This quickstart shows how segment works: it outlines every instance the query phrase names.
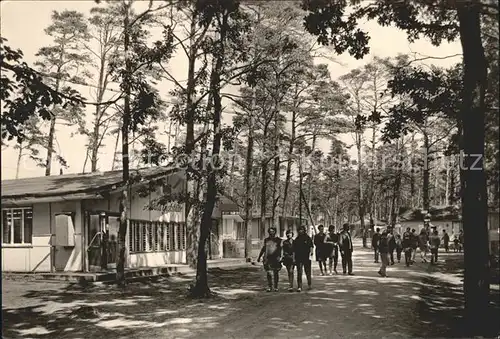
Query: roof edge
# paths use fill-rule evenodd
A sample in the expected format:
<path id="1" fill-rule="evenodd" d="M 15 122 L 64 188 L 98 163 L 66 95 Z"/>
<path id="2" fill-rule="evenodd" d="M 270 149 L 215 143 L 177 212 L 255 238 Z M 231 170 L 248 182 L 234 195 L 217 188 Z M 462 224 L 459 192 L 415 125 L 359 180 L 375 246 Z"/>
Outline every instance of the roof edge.
<path id="1" fill-rule="evenodd" d="M 9 200 L 32 198 L 45 198 L 62 196 L 70 194 L 80 194 L 103 193 L 112 190 L 116 188 L 115 186 L 123 186 L 123 181 L 121 180 L 119 181 L 102 185 L 101 186 L 84 189 L 63 192 L 57 193 L 39 193 L 31 194 L 33 193 L 10 195 L 1 195 L 2 199 L 11 199 Z M 158 173 L 142 176 L 147 180 L 152 180 L 159 177 L 170 174 L 180 171 L 180 169 L 175 167 L 171 167 L 169 168 L 165 167 L 165 171 L 161 171 Z M 133 170 L 139 172 L 139 171 L 149 169 L 147 168 L 140 169 Z M 109 171 L 107 172 L 102 172 L 102 174 L 114 172 L 117 171 Z M 85 174 L 81 175 L 84 176 Z"/>

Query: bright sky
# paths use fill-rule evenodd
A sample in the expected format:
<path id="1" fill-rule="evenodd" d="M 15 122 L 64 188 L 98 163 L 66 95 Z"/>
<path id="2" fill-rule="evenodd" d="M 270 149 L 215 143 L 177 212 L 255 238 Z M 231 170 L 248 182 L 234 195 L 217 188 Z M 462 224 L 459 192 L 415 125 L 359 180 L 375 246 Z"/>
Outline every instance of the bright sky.
<path id="1" fill-rule="evenodd" d="M 13 1 L 1 1 L 1 36 L 7 39 L 12 48 L 19 48 L 24 52 L 25 60 L 28 64 L 32 64 L 36 59 L 35 55 L 40 47 L 51 44 L 51 38 L 45 35 L 44 30 L 50 23 L 51 14 L 53 10 L 76 10 L 88 14 L 90 9 L 96 5 L 94 1 L 28 1 L 17 0 Z M 371 55 L 362 60 L 356 60 L 349 55 L 333 56 L 340 63 L 336 63 L 326 60 L 319 61 L 329 64 L 330 71 L 334 79 L 346 73 L 351 69 L 360 66 L 369 61 L 372 56 L 391 57 L 401 53 L 410 54 L 416 53 L 417 57 L 429 56 L 438 57 L 444 57 L 461 53 L 461 47 L 459 41 L 449 44 L 445 43 L 438 47 L 434 47 L 427 40 L 420 40 L 413 44 L 408 43 L 405 33 L 390 27 L 380 27 L 376 22 L 369 22 L 364 24 L 371 37 L 370 43 Z M 69 169 L 64 169 L 65 173 L 77 173 L 82 171 L 85 155 L 85 137 L 75 134 L 73 128 L 62 126 L 58 126 L 56 133 L 57 139 L 56 149 L 68 161 Z M 16 173 L 17 151 L 11 147 L 2 151 L 1 158 L 2 180 L 15 178 Z M 100 171 L 110 170 L 113 156 L 114 140 L 108 139 L 101 151 L 99 162 Z M 182 80 L 186 79 L 187 69 L 187 61 L 178 53 L 169 63 L 169 67 L 176 78 Z M 22 162 L 19 177 L 32 177 L 44 175 L 44 169 L 35 166 L 33 162 L 26 158 Z M 438 60 L 427 60 L 426 63 L 447 67 L 460 61 L 460 57 Z M 92 98 L 91 88 L 78 88 L 84 97 Z M 352 144 L 352 136 L 345 135 L 340 138 L 348 144 Z M 52 175 L 59 174 L 59 164 L 53 163 Z M 158 89 L 166 95 L 170 86 L 164 84 Z M 224 123 L 231 123 L 232 116 L 228 114 L 224 116 Z M 320 148 L 328 150 L 328 143 L 324 141 Z M 47 151 L 42 151 L 43 156 Z"/>

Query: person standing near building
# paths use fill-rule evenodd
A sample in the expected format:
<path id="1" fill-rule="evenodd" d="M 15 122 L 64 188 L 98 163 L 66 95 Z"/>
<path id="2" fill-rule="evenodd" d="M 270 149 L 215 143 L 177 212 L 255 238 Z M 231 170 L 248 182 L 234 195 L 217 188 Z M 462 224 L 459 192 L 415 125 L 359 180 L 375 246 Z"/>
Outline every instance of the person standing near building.
<path id="1" fill-rule="evenodd" d="M 326 238 L 327 236 L 324 231 L 324 227 L 321 223 L 318 227 L 318 232 L 314 237 L 314 241 L 313 241 L 315 248 L 316 261 L 318 262 L 320 270 L 320 274 L 323 276 L 326 275 L 327 271 L 326 264 L 327 256 L 325 244 Z"/>
<path id="2" fill-rule="evenodd" d="M 291 292 L 293 291 L 294 279 L 295 260 L 294 256 L 293 243 L 293 233 L 290 229 L 286 231 L 286 235 L 287 239 L 283 243 L 283 257 L 282 261 L 285 266 L 287 270 L 289 285 L 288 291 Z"/>
<path id="3" fill-rule="evenodd" d="M 377 227 L 375 232 L 372 238 L 372 247 L 374 251 L 374 263 L 378 263 L 379 261 L 379 250 L 380 232 L 380 228 Z"/>
<path id="4" fill-rule="evenodd" d="M 311 257 L 313 246 L 314 248 L 313 242 L 310 236 L 306 234 L 306 230 L 304 226 L 300 226 L 298 231 L 298 235 L 293 242 L 293 248 L 295 260 L 297 267 L 297 281 L 298 287 L 297 292 L 302 292 L 302 272 L 305 271 L 306 276 L 309 290 L 312 288 L 311 263 Z"/>
<path id="5" fill-rule="evenodd" d="M 380 238 L 379 245 L 380 257 L 381 265 L 378 274 L 383 277 L 387 277 L 387 273 L 386 271 L 389 264 L 389 249 L 388 236 L 388 232 L 386 228 L 382 233 Z"/>
<path id="6" fill-rule="evenodd" d="M 463 230 L 461 230 L 460 229 L 458 238 L 459 242 L 459 248 L 458 246 L 459 253 L 460 251 L 461 253 L 464 248 L 464 237 Z"/>
<path id="7" fill-rule="evenodd" d="M 264 240 L 264 244 L 260 252 L 258 257 L 257 262 L 261 262 L 260 261 L 263 256 L 263 265 L 267 275 L 268 287 L 267 292 L 278 291 L 279 273 L 281 269 L 282 240 L 282 239 L 276 236 L 276 227 L 270 227 L 268 231 L 269 236 Z"/>
<path id="8" fill-rule="evenodd" d="M 347 273 L 350 275 L 354 275 L 352 271 L 353 270 L 352 255 L 353 249 L 352 238 L 349 231 L 349 224 L 345 223 L 343 226 L 343 230 L 339 236 L 340 250 L 342 258 L 343 274 Z"/>
<path id="9" fill-rule="evenodd" d="M 440 243 L 440 238 L 437 229 L 434 229 L 432 234 L 430 237 L 429 241 L 430 245 L 431 257 L 431 264 L 436 264 L 438 260 L 438 254 Z"/>
<path id="10" fill-rule="evenodd" d="M 325 242 L 325 246 L 327 247 L 327 251 L 328 255 L 327 256 L 329 260 L 329 274 L 332 275 L 334 271 L 337 275 L 338 255 L 338 250 L 339 234 L 335 230 L 335 226 L 330 225 L 328 229 L 328 235 Z M 331 270 L 333 265 L 333 271 Z"/>
<path id="11" fill-rule="evenodd" d="M 446 230 L 443 230 L 443 241 L 445 252 L 448 253 L 449 251 L 449 244 L 450 238 Z"/>

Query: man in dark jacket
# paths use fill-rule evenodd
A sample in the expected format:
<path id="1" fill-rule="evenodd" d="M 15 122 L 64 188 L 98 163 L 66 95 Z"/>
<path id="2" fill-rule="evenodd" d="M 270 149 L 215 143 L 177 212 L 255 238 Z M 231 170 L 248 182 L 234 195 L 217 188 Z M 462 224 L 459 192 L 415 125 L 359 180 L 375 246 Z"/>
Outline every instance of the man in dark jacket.
<path id="1" fill-rule="evenodd" d="M 343 230 L 340 234 L 339 238 L 341 257 L 342 255 L 342 265 L 344 274 L 348 273 L 350 275 L 354 275 L 352 271 L 353 270 L 352 255 L 353 249 L 352 238 L 349 231 L 349 224 L 345 223 L 343 226 Z"/>
<path id="2" fill-rule="evenodd" d="M 379 261 L 379 248 L 380 232 L 380 228 L 376 228 L 376 232 L 374 234 L 372 238 L 372 247 L 374 251 L 374 257 L 375 261 L 373 262 L 378 263 Z"/>
<path id="3" fill-rule="evenodd" d="M 306 276 L 309 290 L 312 286 L 311 271 L 311 256 L 313 247 L 313 242 L 311 238 L 307 235 L 305 226 L 300 226 L 298 231 L 298 235 L 295 239 L 293 243 L 293 249 L 296 263 L 297 267 L 297 281 L 298 287 L 297 292 L 301 292 L 302 288 L 302 272 L 305 271 Z"/>

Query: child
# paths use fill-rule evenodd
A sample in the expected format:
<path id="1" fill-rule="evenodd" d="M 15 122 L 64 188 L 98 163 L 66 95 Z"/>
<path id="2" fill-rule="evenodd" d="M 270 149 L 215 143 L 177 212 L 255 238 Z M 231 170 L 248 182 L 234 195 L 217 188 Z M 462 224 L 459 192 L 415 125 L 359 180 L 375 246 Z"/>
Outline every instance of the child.
<path id="1" fill-rule="evenodd" d="M 264 244 L 259 254 L 257 261 L 260 262 L 261 257 L 263 257 L 263 265 L 265 270 L 267 274 L 268 286 L 267 292 L 278 291 L 279 273 L 281 269 L 281 256 L 282 248 L 281 239 L 276 236 L 276 227 L 270 227 L 268 231 L 269 236 L 264 240 Z"/>

